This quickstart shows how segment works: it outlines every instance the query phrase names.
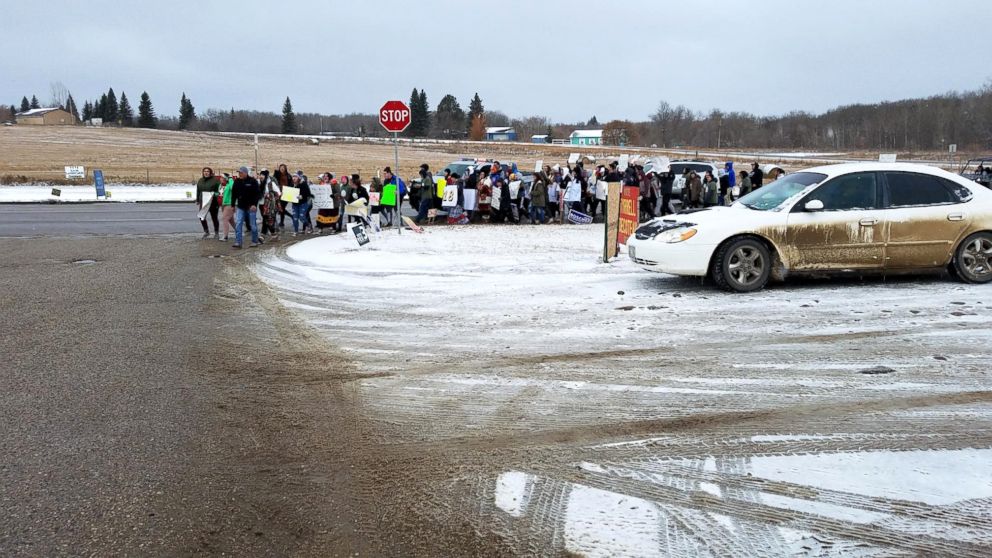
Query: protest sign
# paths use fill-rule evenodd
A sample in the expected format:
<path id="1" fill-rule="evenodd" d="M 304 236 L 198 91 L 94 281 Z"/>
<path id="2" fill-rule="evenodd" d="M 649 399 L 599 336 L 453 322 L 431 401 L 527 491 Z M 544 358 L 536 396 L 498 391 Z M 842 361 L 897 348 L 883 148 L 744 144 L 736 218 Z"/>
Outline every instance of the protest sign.
<path id="1" fill-rule="evenodd" d="M 381 193 L 377 192 L 369 192 L 369 207 L 379 206 L 380 204 Z"/>
<path id="2" fill-rule="evenodd" d="M 65 166 L 65 177 L 67 180 L 74 179 L 80 179 L 85 178 L 85 170 L 84 166 Z"/>
<path id="3" fill-rule="evenodd" d="M 295 187 L 287 186 L 284 187 L 282 192 L 281 201 L 292 203 L 298 203 L 300 194 L 300 189 Z"/>
<path id="4" fill-rule="evenodd" d="M 423 233 L 424 229 L 416 224 L 411 217 L 407 216 L 403 216 L 402 219 L 405 224 L 415 233 Z"/>
<path id="5" fill-rule="evenodd" d="M 534 172 L 536 173 L 542 171 L 543 169 L 543 160 L 538 160 L 535 164 Z"/>
<path id="6" fill-rule="evenodd" d="M 577 211 L 573 209 L 569 209 L 567 220 L 577 224 L 591 224 L 593 220 L 593 217 L 584 213 Z"/>
<path id="7" fill-rule="evenodd" d="M 334 209 L 334 204 L 333 191 L 330 185 L 319 185 L 311 185 L 311 192 L 313 196 L 313 206 L 317 209 Z"/>
<path id="8" fill-rule="evenodd" d="M 600 181 L 599 186 L 607 192 L 605 223 L 606 235 L 604 249 L 604 263 L 607 262 L 618 254 L 619 244 L 619 230 L 621 199 L 621 190 L 622 186 L 620 182 L 610 182 Z"/>
<path id="9" fill-rule="evenodd" d="M 458 185 L 454 183 L 450 184 L 447 184 L 443 192 L 442 201 L 442 207 L 454 207 L 457 205 L 458 197 Z"/>
<path id="10" fill-rule="evenodd" d="M 638 202 L 639 194 L 639 189 L 636 185 L 623 187 L 620 204 L 620 212 L 618 242 L 625 245 L 627 240 L 633 234 L 637 227 L 639 220 Z"/>
<path id="11" fill-rule="evenodd" d="M 622 154 L 619 159 L 618 164 L 618 171 L 622 172 L 626 171 L 629 166 L 630 162 L 630 156 L 627 154 Z"/>
<path id="12" fill-rule="evenodd" d="M 569 165 L 573 165 L 578 162 L 580 155 L 579 153 L 571 153 L 568 158 L 568 163 Z"/>
<path id="13" fill-rule="evenodd" d="M 353 223 L 348 226 L 356 238 L 359 246 L 363 246 L 371 241 L 366 233 L 364 226 L 358 223 Z"/>
<path id="14" fill-rule="evenodd" d="M 211 192 L 202 192 L 201 197 L 200 204 L 201 206 L 197 214 L 198 218 L 201 220 L 205 220 L 208 213 L 209 213 L 210 207 L 212 203 L 212 199 L 214 194 Z"/>
<path id="15" fill-rule="evenodd" d="M 96 191 L 97 198 L 106 197 L 105 186 L 103 171 L 99 169 L 93 170 L 93 174 Z"/>
<path id="16" fill-rule="evenodd" d="M 58 188 L 52 188 L 51 193 L 52 196 L 60 197 L 61 193 L 61 190 Z"/>
<path id="17" fill-rule="evenodd" d="M 350 203 L 345 206 L 345 215 L 363 217 L 368 214 L 368 206 L 366 206 L 364 199 L 359 198 L 355 201 Z"/>
<path id="18" fill-rule="evenodd" d="M 517 180 L 509 183 L 508 185 L 510 193 L 510 198 L 513 200 L 517 200 L 522 183 L 522 181 Z"/>
<path id="19" fill-rule="evenodd" d="M 477 190 L 473 189 L 463 189 L 464 209 L 467 211 L 473 211 L 477 209 Z"/>

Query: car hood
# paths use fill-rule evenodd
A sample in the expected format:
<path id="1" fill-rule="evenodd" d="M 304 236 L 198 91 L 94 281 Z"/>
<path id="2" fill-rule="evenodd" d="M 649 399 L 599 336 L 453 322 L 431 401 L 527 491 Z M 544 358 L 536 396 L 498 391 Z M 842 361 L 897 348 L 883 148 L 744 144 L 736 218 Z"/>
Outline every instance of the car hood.
<path id="1" fill-rule="evenodd" d="M 727 207 L 721 206 L 706 208 L 685 210 L 677 214 L 655 219 L 641 225 L 635 233 L 640 240 L 652 237 L 666 230 L 688 226 L 697 227 L 701 233 L 710 233 L 715 234 L 753 231 L 767 226 L 780 224 L 786 215 L 776 211 L 758 211 L 750 209 L 739 204 Z M 709 237 L 709 234 L 703 234 L 700 239 Z"/>

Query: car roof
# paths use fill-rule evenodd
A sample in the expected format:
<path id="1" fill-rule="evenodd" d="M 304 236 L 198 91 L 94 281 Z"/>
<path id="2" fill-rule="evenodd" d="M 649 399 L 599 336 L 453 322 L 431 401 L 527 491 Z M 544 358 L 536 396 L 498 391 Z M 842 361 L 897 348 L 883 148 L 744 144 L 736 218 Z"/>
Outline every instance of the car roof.
<path id="1" fill-rule="evenodd" d="M 868 162 L 861 162 L 857 163 L 845 163 L 819 166 L 803 169 L 797 172 L 812 172 L 825 174 L 830 177 L 857 172 L 882 172 L 886 171 L 897 172 L 911 172 L 939 176 L 944 178 L 958 176 L 940 168 L 916 163 L 890 163 Z"/>

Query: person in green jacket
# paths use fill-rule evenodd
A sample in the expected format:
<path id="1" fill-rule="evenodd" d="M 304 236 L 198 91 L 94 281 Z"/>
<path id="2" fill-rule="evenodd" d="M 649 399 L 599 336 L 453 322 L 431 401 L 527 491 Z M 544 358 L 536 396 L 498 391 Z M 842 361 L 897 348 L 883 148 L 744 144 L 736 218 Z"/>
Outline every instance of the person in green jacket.
<path id="1" fill-rule="evenodd" d="M 719 201 L 719 183 L 713 175 L 711 171 L 706 171 L 704 175 L 703 186 L 703 203 L 704 207 L 709 207 L 718 205 Z"/>
<path id="2" fill-rule="evenodd" d="M 205 204 L 208 205 L 208 211 L 213 223 L 214 233 L 214 238 L 219 238 L 219 223 L 218 216 L 219 206 L 216 198 L 220 183 L 213 171 L 209 166 L 202 169 L 202 177 L 197 181 L 196 188 L 196 197 L 198 208 L 198 213 L 203 210 Z M 199 219 L 204 232 L 202 239 L 210 238 L 209 229 L 205 214 Z M 210 194 L 207 202 L 204 202 L 204 194 Z"/>
<path id="3" fill-rule="evenodd" d="M 740 178 L 739 187 L 740 188 L 739 197 L 742 197 L 751 193 L 752 189 L 752 184 L 749 176 L 747 172 L 742 170 L 739 174 Z"/>
<path id="4" fill-rule="evenodd" d="M 235 226 L 234 215 L 234 205 L 232 200 L 233 184 L 233 179 L 228 173 L 224 173 L 224 177 L 221 181 L 220 189 L 218 195 L 221 200 L 222 210 L 222 217 L 224 228 L 224 236 L 220 240 L 227 243 L 231 229 Z"/>

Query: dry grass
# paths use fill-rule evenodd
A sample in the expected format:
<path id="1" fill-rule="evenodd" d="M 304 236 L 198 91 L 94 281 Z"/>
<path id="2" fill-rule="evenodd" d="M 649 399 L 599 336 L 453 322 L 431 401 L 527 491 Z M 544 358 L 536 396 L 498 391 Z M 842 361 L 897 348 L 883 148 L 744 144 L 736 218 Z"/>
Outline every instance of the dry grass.
<path id="1" fill-rule="evenodd" d="M 107 182 L 187 183 L 195 181 L 204 165 L 221 172 L 230 171 L 242 165 L 254 166 L 255 156 L 252 140 L 245 136 L 135 129 L 14 126 L 0 128 L 0 183 L 26 183 L 43 181 L 55 184 L 80 183 L 65 180 L 63 166 L 84 165 L 88 174 L 95 168 L 103 169 Z M 358 173 L 367 178 L 383 167 L 394 165 L 392 144 L 324 139 L 319 146 L 311 145 L 301 138 L 264 137 L 260 139 L 259 165 L 274 170 L 279 163 L 286 163 L 292 172 L 301 168 L 310 176 L 326 171 L 342 174 Z M 455 143 L 401 143 L 399 152 L 401 176 L 414 177 L 420 164 L 425 162 L 437 169 L 462 156 L 489 158 L 517 162 L 522 169 L 530 170 L 538 159 L 548 163 L 565 163 L 569 153 L 579 151 L 603 161 L 622 152 L 637 154 L 666 154 L 660 149 L 607 147 L 585 148 L 533 144 Z M 796 161 L 776 161 L 772 157 L 762 162 L 777 162 L 790 170 L 811 165 Z M 876 158 L 878 153 L 849 153 L 853 157 Z M 917 158 L 937 158 L 937 153 L 914 153 Z M 900 160 L 908 159 L 910 154 L 900 154 Z M 705 153 L 717 150 L 699 149 Z"/>

